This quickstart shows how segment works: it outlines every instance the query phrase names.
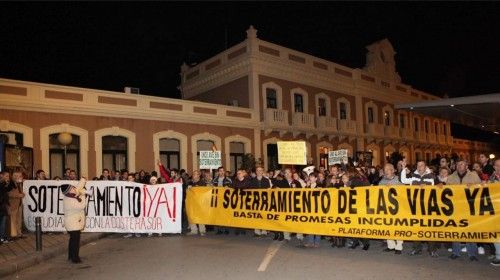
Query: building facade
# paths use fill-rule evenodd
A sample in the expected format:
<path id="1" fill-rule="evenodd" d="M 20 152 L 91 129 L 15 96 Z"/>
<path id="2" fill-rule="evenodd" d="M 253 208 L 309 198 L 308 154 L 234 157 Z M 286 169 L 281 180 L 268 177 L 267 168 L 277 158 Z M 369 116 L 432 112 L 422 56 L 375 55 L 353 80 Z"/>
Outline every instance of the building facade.
<path id="1" fill-rule="evenodd" d="M 198 151 L 214 149 L 222 151 L 222 162 L 230 171 L 240 166 L 244 153 L 252 153 L 267 168 L 275 168 L 277 164 L 276 142 L 282 140 L 303 140 L 307 143 L 309 163 L 325 166 L 327 151 L 345 148 L 353 157 L 361 152 L 370 154 L 374 165 L 381 165 L 392 152 L 398 151 L 411 162 L 421 159 L 430 160 L 437 155 L 449 155 L 455 150 L 465 159 L 473 160 L 481 152 L 492 152 L 490 144 L 454 139 L 451 134 L 449 121 L 416 114 L 411 111 L 395 110 L 393 104 L 439 98 L 404 84 L 395 70 L 394 51 L 388 40 L 383 40 L 368 46 L 367 63 L 363 69 L 353 69 L 261 40 L 257 36 L 257 31 L 251 27 L 247 32 L 247 40 L 193 67 L 181 66 L 181 89 L 183 100 L 5 79 L 0 79 L 0 134 L 8 135 L 10 143 L 33 148 L 34 169 L 42 169 L 54 176 L 62 174 L 64 166 L 76 169 L 80 175 L 91 177 L 98 176 L 104 168 L 119 170 L 126 169 L 133 171 L 158 169 L 155 163 L 160 160 L 167 166 L 191 171 L 198 168 Z M 62 133 L 71 135 L 71 143 L 64 146 L 59 139 Z"/>

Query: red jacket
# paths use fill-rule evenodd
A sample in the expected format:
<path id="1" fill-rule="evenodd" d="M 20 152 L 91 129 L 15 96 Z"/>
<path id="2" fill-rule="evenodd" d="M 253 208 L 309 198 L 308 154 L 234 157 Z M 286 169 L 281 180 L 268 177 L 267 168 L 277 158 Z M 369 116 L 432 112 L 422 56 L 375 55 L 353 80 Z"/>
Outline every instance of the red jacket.
<path id="1" fill-rule="evenodd" d="M 162 177 L 166 180 L 166 183 L 178 183 L 176 182 L 182 183 L 182 178 L 180 177 L 175 180 L 174 179 L 170 177 L 169 170 L 168 170 L 161 164 L 159 164 L 160 173 Z"/>

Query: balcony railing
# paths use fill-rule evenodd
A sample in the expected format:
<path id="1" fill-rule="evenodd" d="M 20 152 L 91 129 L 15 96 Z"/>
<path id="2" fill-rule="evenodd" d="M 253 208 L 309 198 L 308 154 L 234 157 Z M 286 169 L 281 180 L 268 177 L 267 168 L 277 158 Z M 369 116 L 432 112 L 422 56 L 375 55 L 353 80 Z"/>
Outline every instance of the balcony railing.
<path id="1" fill-rule="evenodd" d="M 397 127 L 391 126 L 384 126 L 384 132 L 386 137 L 394 138 L 398 138 L 399 136 L 399 132 Z"/>
<path id="2" fill-rule="evenodd" d="M 428 133 L 427 136 L 427 141 L 432 144 L 436 144 L 437 142 L 437 138 L 435 133 Z"/>
<path id="3" fill-rule="evenodd" d="M 320 130 L 328 132 L 336 132 L 338 131 L 337 126 L 337 119 L 335 118 L 323 116 L 319 116 L 318 118 L 317 116 L 317 126 Z"/>
<path id="4" fill-rule="evenodd" d="M 340 133 L 347 134 L 356 134 L 356 122 L 351 120 L 341 119 L 340 119 L 338 123 L 338 129 Z"/>
<path id="5" fill-rule="evenodd" d="M 314 116 L 313 114 L 299 113 L 295 112 L 293 113 L 293 117 L 292 119 L 294 128 L 307 128 L 314 129 Z"/>
<path id="6" fill-rule="evenodd" d="M 270 127 L 277 128 L 284 128 L 289 126 L 288 119 L 288 111 L 284 110 L 274 109 L 265 109 L 265 124 Z"/>
<path id="7" fill-rule="evenodd" d="M 382 124 L 372 123 L 367 123 L 365 127 L 365 131 L 368 137 L 369 136 L 380 137 L 384 136 L 384 128 Z"/>

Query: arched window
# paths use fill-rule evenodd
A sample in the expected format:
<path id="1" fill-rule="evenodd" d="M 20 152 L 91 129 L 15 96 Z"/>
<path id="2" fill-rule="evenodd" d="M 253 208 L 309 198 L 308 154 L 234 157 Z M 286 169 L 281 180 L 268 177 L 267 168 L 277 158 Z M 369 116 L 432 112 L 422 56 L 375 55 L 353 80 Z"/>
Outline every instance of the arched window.
<path id="1" fill-rule="evenodd" d="M 180 169 L 180 140 L 173 138 L 163 138 L 159 140 L 159 145 L 160 159 L 163 165 L 169 169 Z"/>
<path id="2" fill-rule="evenodd" d="M 400 115 L 399 113 L 399 127 L 403 129 L 406 127 L 406 115 L 401 113 Z"/>
<path id="3" fill-rule="evenodd" d="M 282 88 L 277 84 L 273 82 L 267 82 L 263 84 L 262 84 L 261 88 L 262 98 L 262 108 L 267 109 L 282 109 Z"/>
<path id="4" fill-rule="evenodd" d="M 374 111 L 372 107 L 368 107 L 367 111 L 368 123 L 374 123 Z"/>
<path id="5" fill-rule="evenodd" d="M 244 143 L 240 142 L 230 142 L 229 147 L 230 163 L 229 170 L 236 172 L 242 165 L 243 161 L 243 157 L 245 153 L 245 147 Z"/>
<path id="6" fill-rule="evenodd" d="M 123 169 L 128 169 L 128 138 L 121 136 L 111 136 L 110 135 L 102 137 L 102 167 L 111 170 L 115 170 L 119 171 Z"/>
<path id="7" fill-rule="evenodd" d="M 105 161 L 108 166 L 114 165 L 114 169 L 126 169 L 130 171 L 136 171 L 135 168 L 136 137 L 134 132 L 118 127 L 110 127 L 97 130 L 94 132 L 96 157 L 96 174 L 100 174 L 103 168 L 107 168 L 103 165 Z M 104 151 L 110 151 L 107 153 Z"/>
<path id="8" fill-rule="evenodd" d="M 266 88 L 266 108 L 273 109 L 277 109 L 278 107 L 277 93 L 276 89 L 272 88 Z"/>
<path id="9" fill-rule="evenodd" d="M 392 121 L 391 117 L 391 113 L 388 111 L 384 111 L 384 124 L 387 126 L 391 126 Z"/>
<path id="10" fill-rule="evenodd" d="M 298 113 L 308 113 L 308 93 L 302 89 L 300 88 L 295 88 L 290 91 L 291 93 L 291 100 L 292 108 L 293 112 Z"/>
<path id="11" fill-rule="evenodd" d="M 366 114 L 365 122 L 368 123 L 379 123 L 378 112 L 378 106 L 372 101 L 368 101 L 370 102 L 365 103 L 364 107 L 365 109 L 365 116 Z"/>
<path id="12" fill-rule="evenodd" d="M 344 97 L 342 97 L 337 99 L 337 111 L 339 119 L 344 120 L 351 120 L 351 117 L 350 104 L 349 100 Z"/>
<path id="13" fill-rule="evenodd" d="M 49 134 L 49 155 L 50 159 L 49 164 L 50 176 L 53 177 L 57 176 L 63 179 L 64 171 L 67 167 L 75 171 L 78 178 L 80 175 L 80 136 L 71 133 L 72 139 L 71 143 L 66 146 L 60 143 L 58 139 L 59 133 Z"/>

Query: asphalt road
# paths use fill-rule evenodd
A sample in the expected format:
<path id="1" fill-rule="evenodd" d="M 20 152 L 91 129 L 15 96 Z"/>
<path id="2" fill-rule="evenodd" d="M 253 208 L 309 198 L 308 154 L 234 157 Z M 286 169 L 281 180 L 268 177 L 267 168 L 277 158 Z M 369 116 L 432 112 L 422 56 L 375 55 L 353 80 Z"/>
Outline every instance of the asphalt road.
<path id="1" fill-rule="evenodd" d="M 269 238 L 253 238 L 247 234 L 246 236 L 216 236 L 210 234 L 204 237 L 174 236 L 123 239 L 120 235 L 114 235 L 82 247 L 81 252 L 83 263 L 75 265 L 67 262 L 67 256 L 59 256 L 11 276 L 10 279 L 87 279 L 271 279 L 454 279 L 499 279 L 500 268 L 491 266 L 485 255 L 480 257 L 479 262 L 470 262 L 465 255 L 456 260 L 450 260 L 446 249 L 440 249 L 440 258 L 432 258 L 425 254 L 420 256 L 408 256 L 410 245 L 408 243 L 402 255 L 382 252 L 383 247 L 380 241 L 373 241 L 369 251 L 331 248 L 326 240 L 322 240 L 320 248 L 305 249 L 296 247 L 297 243 L 295 239 L 288 243 L 273 241 Z"/>

